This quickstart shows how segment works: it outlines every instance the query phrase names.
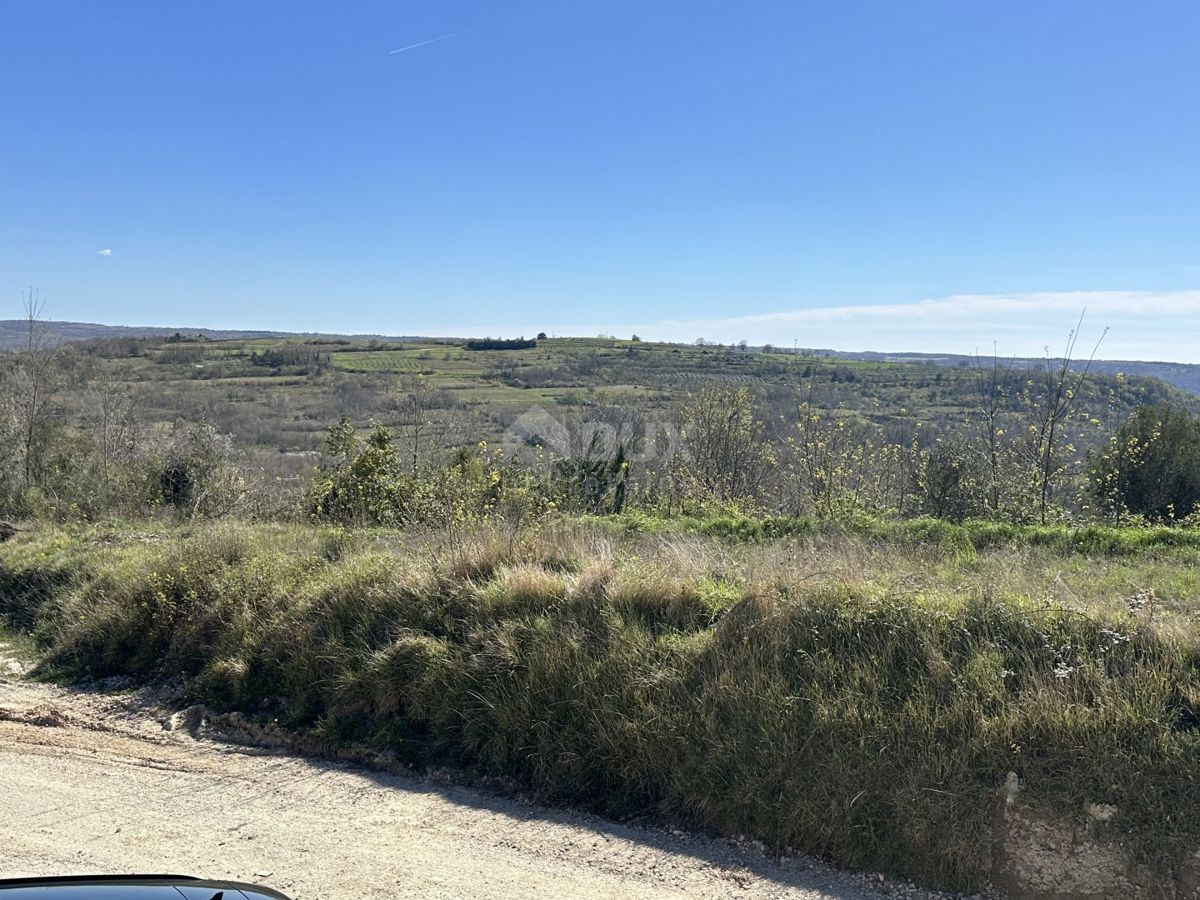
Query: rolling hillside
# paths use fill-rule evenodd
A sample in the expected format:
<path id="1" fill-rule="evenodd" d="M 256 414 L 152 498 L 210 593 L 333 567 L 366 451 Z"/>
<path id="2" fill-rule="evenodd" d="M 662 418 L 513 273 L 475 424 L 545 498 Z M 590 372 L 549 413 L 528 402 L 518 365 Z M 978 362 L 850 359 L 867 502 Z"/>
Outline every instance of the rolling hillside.
<path id="1" fill-rule="evenodd" d="M 214 341 L 236 341 L 274 338 L 285 341 L 305 341 L 344 338 L 357 342 L 407 343 L 461 341 L 461 338 L 371 334 L 335 335 L 278 331 L 262 331 L 184 327 L 132 326 L 53 321 L 45 323 L 46 332 L 55 342 L 65 342 L 127 338 L 165 338 L 177 333 L 190 337 L 202 335 Z M 1091 364 L 1095 372 L 1160 379 L 1190 393 L 1200 395 L 1200 364 L 1156 361 L 1098 359 Z M 804 349 L 799 354 L 806 358 L 854 360 L 884 363 L 888 362 L 949 367 L 962 367 L 973 363 L 974 357 L 956 354 L 910 353 L 891 353 L 884 351 L 851 352 L 828 349 Z M 26 325 L 23 320 L 0 320 L 0 350 L 17 349 L 25 339 Z M 1045 361 L 1032 358 L 1013 359 L 1016 368 L 1035 368 Z M 387 369 L 377 359 L 371 363 L 378 371 Z M 748 348 L 753 352 L 761 352 L 763 348 Z"/>
<path id="2" fill-rule="evenodd" d="M 608 338 L 555 338 L 521 350 L 472 350 L 454 340 L 279 336 L 223 339 L 215 332 L 203 340 L 124 336 L 68 344 L 71 376 L 58 398 L 68 417 L 87 414 L 89 381 L 100 371 L 133 390 L 141 423 L 163 429 L 178 421 L 207 421 L 232 438 L 255 465 L 269 471 L 301 472 L 323 444 L 328 428 L 345 415 L 361 426 L 373 421 L 403 430 L 412 420 L 413 389 L 419 388 L 421 420 L 429 423 L 420 440 L 427 449 L 538 441 L 584 422 L 629 421 L 648 437 L 671 432 L 687 399 L 711 384 L 748 388 L 772 437 L 785 438 L 802 403 L 875 424 L 892 440 L 905 445 L 956 432 L 974 417 L 979 395 L 978 371 L 967 365 L 944 366 L 925 360 L 848 359 L 706 346 L 661 344 Z M 1198 408 L 1200 401 L 1163 381 L 1144 377 L 1117 378 L 1099 371 L 1085 383 L 1080 406 L 1094 424 L 1076 437 L 1084 449 L 1098 445 L 1137 404 L 1167 400 Z M 1017 411 L 1021 379 L 1016 379 L 1010 401 Z"/>

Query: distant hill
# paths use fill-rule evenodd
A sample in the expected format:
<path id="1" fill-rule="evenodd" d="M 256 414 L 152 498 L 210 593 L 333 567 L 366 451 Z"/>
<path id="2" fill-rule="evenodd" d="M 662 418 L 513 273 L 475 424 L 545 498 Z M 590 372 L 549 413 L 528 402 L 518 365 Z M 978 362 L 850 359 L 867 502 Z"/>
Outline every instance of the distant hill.
<path id="1" fill-rule="evenodd" d="M 1157 378 L 1192 394 L 1200 395 L 1200 365 L 1160 361 L 1098 360 L 1091 362 L 1091 371 L 1107 374 L 1123 373 L 1128 376 L 1150 377 Z M 804 349 L 800 352 L 805 355 L 879 362 L 890 362 L 925 363 L 949 367 L 955 367 L 975 364 L 975 357 L 961 354 L 893 353 L 871 351 L 853 352 L 845 351 Z M 1044 365 L 1045 358 L 1001 358 L 1004 365 L 1011 361 L 1016 369 L 1032 369 Z M 1077 361 L 1072 368 L 1078 368 L 1086 363 L 1086 359 Z"/>
<path id="2" fill-rule="evenodd" d="M 55 342 L 66 342 L 116 338 L 149 338 L 168 337 L 176 333 L 189 337 L 204 336 L 214 340 L 244 340 L 275 337 L 304 339 L 331 336 L 315 333 L 218 329 L 187 327 L 128 326 L 73 322 L 47 321 L 42 324 L 47 335 Z M 0 350 L 18 349 L 26 341 L 27 327 L 25 320 L 0 320 Z M 372 335 L 335 335 L 360 340 L 377 340 L 385 342 L 408 342 L 422 339 L 415 336 Z"/>
<path id="3" fill-rule="evenodd" d="M 457 338 L 406 335 L 354 334 L 347 335 L 306 332 L 266 331 L 173 327 L 129 326 L 88 323 L 49 321 L 43 325 L 53 340 L 64 342 L 111 338 L 146 338 L 169 337 L 177 332 L 190 337 L 203 335 L 215 341 L 278 338 L 310 339 L 332 337 L 391 343 L 408 343 L 433 340 L 452 340 Z M 1107 374 L 1123 373 L 1127 375 L 1158 378 L 1191 394 L 1200 395 L 1200 365 L 1160 361 L 1096 360 L 1091 364 L 1094 371 Z M 975 357 L 961 354 L 893 353 L 877 351 L 850 352 L 825 349 L 802 349 L 803 356 L 882 362 L 923 363 L 951 367 L 973 364 Z M 25 340 L 26 324 L 23 320 L 0 320 L 0 350 L 18 349 Z M 1030 368 L 1042 365 L 1045 360 L 1037 358 L 1018 358 L 1013 361 L 1016 368 Z"/>

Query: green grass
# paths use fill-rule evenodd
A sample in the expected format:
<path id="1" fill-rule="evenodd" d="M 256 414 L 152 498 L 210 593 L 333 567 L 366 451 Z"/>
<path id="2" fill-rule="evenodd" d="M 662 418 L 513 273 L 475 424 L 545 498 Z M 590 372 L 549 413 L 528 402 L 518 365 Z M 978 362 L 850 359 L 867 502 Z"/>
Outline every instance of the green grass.
<path id="1" fill-rule="evenodd" d="M 861 515 L 841 522 L 800 517 L 723 515 L 701 516 L 660 516 L 636 512 L 599 520 L 596 525 L 634 533 L 699 534 L 737 541 L 766 541 L 787 537 L 809 537 L 832 534 L 844 534 L 866 539 L 883 540 L 895 545 L 934 544 L 970 554 L 989 549 L 1011 547 L 1042 547 L 1066 554 L 1074 553 L 1114 556 L 1176 551 L 1187 556 L 1200 550 L 1200 529 L 1164 527 L 1131 527 L 1044 525 L 1022 525 L 980 520 L 958 524 L 930 518 L 890 519 Z"/>
<path id="2" fill-rule="evenodd" d="M 1080 554 L 1064 537 L 992 544 L 969 526 L 971 554 L 950 540 L 915 540 L 917 534 L 809 533 L 747 543 L 698 534 L 626 533 L 560 520 L 536 534 L 481 532 L 450 544 L 426 534 L 227 524 L 170 529 L 148 536 L 101 528 L 40 530 L 0 546 L 0 617 L 36 635 L 46 654 L 45 670 L 65 675 L 125 674 L 148 680 L 180 675 L 197 701 L 254 712 L 266 701 L 294 728 L 395 753 L 411 763 L 449 763 L 515 779 L 547 799 L 584 804 L 608 814 L 663 813 L 723 832 L 828 855 L 846 865 L 903 874 L 948 887 L 973 888 L 988 877 L 997 789 L 1011 770 L 1021 777 L 1024 798 L 1055 817 L 1078 822 L 1084 802 L 1113 803 L 1121 812 L 1108 826 L 1142 861 L 1168 869 L 1200 846 L 1200 654 L 1190 622 L 1196 582 L 1189 556 L 1087 538 L 1117 553 Z M 1124 591 L 1153 576 L 1161 608 L 1130 605 Z"/>

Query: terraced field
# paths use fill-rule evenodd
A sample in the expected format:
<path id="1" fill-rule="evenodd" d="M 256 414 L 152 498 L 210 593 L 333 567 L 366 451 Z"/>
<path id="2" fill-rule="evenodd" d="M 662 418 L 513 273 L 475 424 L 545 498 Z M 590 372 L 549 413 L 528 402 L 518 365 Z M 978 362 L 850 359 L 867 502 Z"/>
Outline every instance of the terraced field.
<path id="1" fill-rule="evenodd" d="M 773 426 L 794 420 L 800 402 L 867 418 L 887 427 L 896 439 L 907 439 L 922 425 L 921 434 L 945 433 L 961 426 L 978 401 L 976 373 L 969 367 L 939 367 L 927 362 L 849 360 L 713 346 L 658 344 L 611 338 L 552 338 L 522 350 L 468 350 L 459 343 L 434 340 L 393 343 L 343 338 L 265 338 L 213 341 L 172 341 L 155 338 L 77 346 L 81 367 L 105 367 L 116 380 L 130 383 L 139 397 L 139 414 L 148 428 L 166 428 L 176 421 L 209 420 L 247 452 L 251 463 L 266 470 L 294 470 L 300 459 L 321 447 L 326 429 L 344 414 L 361 425 L 373 420 L 402 430 L 407 424 L 399 396 L 419 376 L 431 391 L 428 434 L 444 446 L 501 440 L 509 424 L 536 406 L 559 418 L 592 417 L 607 406 L 643 413 L 660 421 L 673 419 L 688 397 L 710 384 L 746 387 L 758 399 L 765 420 Z M 1170 398 L 1192 406 L 1197 401 L 1156 380 L 1097 375 L 1087 383 L 1082 401 L 1099 424 L 1094 434 L 1109 433 L 1108 424 L 1139 402 Z M 88 401 L 82 388 L 67 387 L 64 396 L 68 408 L 82 409 Z"/>

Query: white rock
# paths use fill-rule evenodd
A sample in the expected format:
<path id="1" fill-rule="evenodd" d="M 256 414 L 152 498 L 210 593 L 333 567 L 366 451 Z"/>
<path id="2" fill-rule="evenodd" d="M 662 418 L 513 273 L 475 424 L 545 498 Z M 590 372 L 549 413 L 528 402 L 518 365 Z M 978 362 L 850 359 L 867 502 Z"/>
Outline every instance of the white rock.
<path id="1" fill-rule="evenodd" d="M 1020 790 L 1020 779 L 1016 772 L 1011 771 L 1007 774 L 1004 786 L 1003 791 L 1008 801 L 1012 801 Z"/>
<path id="2" fill-rule="evenodd" d="M 1118 809 L 1115 805 L 1107 804 L 1088 804 L 1086 809 L 1089 816 L 1098 821 L 1106 822 L 1112 819 L 1116 814 Z"/>

